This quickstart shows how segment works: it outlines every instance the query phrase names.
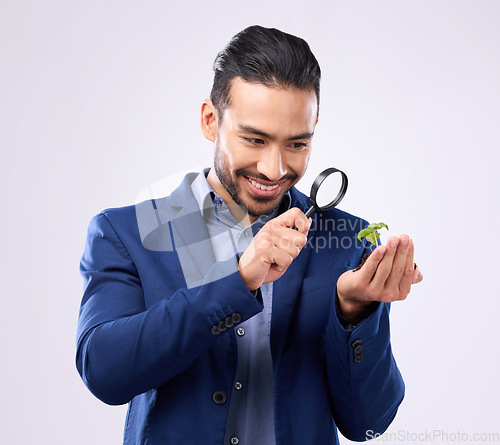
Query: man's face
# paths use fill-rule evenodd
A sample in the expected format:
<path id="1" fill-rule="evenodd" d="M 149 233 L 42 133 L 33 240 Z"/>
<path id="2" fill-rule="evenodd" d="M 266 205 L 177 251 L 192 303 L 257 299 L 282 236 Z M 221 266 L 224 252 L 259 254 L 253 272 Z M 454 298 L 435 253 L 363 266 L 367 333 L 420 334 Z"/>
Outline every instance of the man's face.
<path id="1" fill-rule="evenodd" d="M 223 113 L 222 121 L 218 127 L 215 143 L 215 152 L 214 167 L 217 179 L 213 185 L 214 175 L 209 175 L 209 181 L 214 189 L 228 204 L 234 202 L 247 209 L 248 213 L 254 217 L 270 214 L 277 207 L 288 190 L 301 179 L 306 170 L 311 150 L 311 141 L 317 120 L 317 100 L 314 90 L 285 89 L 278 87 L 267 87 L 258 83 L 247 83 L 236 77 L 232 83 L 230 94 L 230 104 Z"/>

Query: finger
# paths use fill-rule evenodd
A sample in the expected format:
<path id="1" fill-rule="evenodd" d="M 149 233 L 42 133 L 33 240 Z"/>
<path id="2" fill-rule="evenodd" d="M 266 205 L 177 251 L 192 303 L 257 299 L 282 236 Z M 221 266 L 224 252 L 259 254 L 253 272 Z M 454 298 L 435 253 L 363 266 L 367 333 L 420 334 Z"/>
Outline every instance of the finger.
<path id="1" fill-rule="evenodd" d="M 304 213 L 297 207 L 293 207 L 277 217 L 272 220 L 285 227 L 291 228 L 296 227 L 300 233 L 307 234 L 312 221 L 306 217 Z"/>
<path id="2" fill-rule="evenodd" d="M 254 250 L 257 252 L 272 248 L 274 244 L 273 239 L 273 234 L 271 229 L 267 229 L 265 230 L 261 230 L 253 239 L 249 247 L 249 248 L 253 246 Z"/>
<path id="3" fill-rule="evenodd" d="M 368 285 L 373 278 L 377 270 L 378 266 L 384 257 L 387 250 L 386 246 L 380 245 L 372 252 L 360 270 L 355 273 L 361 274 L 361 282 Z"/>
<path id="4" fill-rule="evenodd" d="M 410 244 L 410 239 L 408 235 L 402 235 L 400 239 L 396 253 L 393 261 L 392 268 L 391 272 L 386 281 L 385 286 L 391 294 L 399 292 L 400 283 L 405 272 L 407 263 L 408 252 Z M 411 269 L 413 272 L 413 253 L 411 256 Z M 410 277 L 410 283 L 411 281 L 412 274 Z"/>
<path id="5" fill-rule="evenodd" d="M 304 213 L 299 210 L 300 212 L 299 216 L 295 219 L 294 223 L 294 227 L 301 233 L 305 235 L 307 235 L 308 232 L 312 223 L 312 218 L 307 218 Z"/>
<path id="6" fill-rule="evenodd" d="M 300 249 L 306 244 L 307 240 L 307 236 L 299 231 L 291 229 L 285 226 L 280 225 L 274 221 L 270 226 L 269 230 L 271 231 L 272 236 L 274 244 L 279 247 L 283 248 L 287 248 L 288 245 L 292 247 L 294 246 Z"/>
<path id="7" fill-rule="evenodd" d="M 378 266 L 375 274 L 372 279 L 370 286 L 374 289 L 381 289 L 384 287 L 387 280 L 391 272 L 394 259 L 398 247 L 399 241 L 399 237 L 391 237 L 388 241 L 386 246 L 387 250 L 382 260 Z"/>
<path id="8" fill-rule="evenodd" d="M 273 265 L 272 267 L 279 272 L 284 273 L 293 261 L 294 257 L 284 250 L 276 247 L 270 251 L 267 257 L 269 263 Z"/>
<path id="9" fill-rule="evenodd" d="M 399 298 L 404 300 L 410 291 L 414 273 L 414 245 L 413 241 L 409 238 L 409 244 L 406 262 L 403 274 L 399 284 Z"/>
<path id="10" fill-rule="evenodd" d="M 294 233 L 291 234 L 287 232 L 284 234 L 275 234 L 273 238 L 273 242 L 276 247 L 290 254 L 293 258 L 297 257 L 300 252 L 305 245 L 307 241 L 307 237 L 303 234 L 296 231 L 292 229 L 283 229 Z"/>

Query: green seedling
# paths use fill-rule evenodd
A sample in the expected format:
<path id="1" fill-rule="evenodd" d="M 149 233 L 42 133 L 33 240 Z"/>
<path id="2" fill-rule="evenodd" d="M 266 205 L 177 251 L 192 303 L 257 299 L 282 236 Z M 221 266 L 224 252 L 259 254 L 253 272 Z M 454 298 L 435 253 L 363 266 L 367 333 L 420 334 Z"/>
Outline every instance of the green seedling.
<path id="1" fill-rule="evenodd" d="M 359 241 L 362 241 L 362 238 L 365 237 L 367 241 L 372 243 L 371 250 L 377 246 L 377 242 L 380 236 L 380 234 L 376 231 L 382 228 L 389 230 L 388 226 L 384 223 L 380 222 L 381 223 L 375 223 L 369 224 L 366 228 L 361 230 L 357 236 Z"/>

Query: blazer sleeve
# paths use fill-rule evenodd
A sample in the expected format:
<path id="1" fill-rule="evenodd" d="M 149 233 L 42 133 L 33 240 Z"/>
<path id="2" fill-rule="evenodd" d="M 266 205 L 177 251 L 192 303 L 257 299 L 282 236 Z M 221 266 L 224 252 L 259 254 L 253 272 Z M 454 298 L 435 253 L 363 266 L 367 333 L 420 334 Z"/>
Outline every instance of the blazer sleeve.
<path id="1" fill-rule="evenodd" d="M 364 441 L 376 434 L 384 432 L 391 423 L 404 396 L 404 383 L 393 356 L 390 342 L 389 319 L 390 303 L 380 303 L 374 312 L 352 330 L 347 330 L 340 324 L 334 304 L 331 312 L 327 332 L 326 342 L 328 375 L 333 416 L 339 430 L 348 439 L 356 441 Z"/>
<path id="2" fill-rule="evenodd" d="M 85 249 L 81 261 L 80 270 L 84 280 L 84 292 L 78 320 L 76 366 L 85 384 L 96 397 L 109 404 L 121 404 L 129 402 L 133 397 L 163 384 L 190 366 L 198 356 L 208 351 L 220 336 L 221 332 L 213 329 L 214 325 L 237 313 L 234 322 L 244 321 L 262 310 L 262 306 L 244 284 L 236 270 L 227 262 L 216 263 L 208 273 L 206 282 L 195 288 L 182 288 L 146 309 L 140 275 L 130 254 L 118 236 L 105 214 L 101 213 L 92 219 L 89 227 Z M 220 268 L 227 268 L 233 273 L 223 274 Z"/>

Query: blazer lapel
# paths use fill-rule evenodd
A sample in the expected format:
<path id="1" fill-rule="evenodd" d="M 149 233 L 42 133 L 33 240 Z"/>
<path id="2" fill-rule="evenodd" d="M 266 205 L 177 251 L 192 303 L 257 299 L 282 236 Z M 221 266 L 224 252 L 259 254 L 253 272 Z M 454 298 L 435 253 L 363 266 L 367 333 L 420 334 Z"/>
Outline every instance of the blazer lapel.
<path id="1" fill-rule="evenodd" d="M 172 234 L 175 246 L 175 250 L 178 254 L 186 282 L 188 288 L 199 286 L 212 267 L 216 262 L 209 233 L 207 226 L 191 188 L 191 184 L 197 174 L 189 175 L 185 178 L 180 187 L 173 192 L 171 196 L 171 206 L 180 209 L 171 220 Z"/>

